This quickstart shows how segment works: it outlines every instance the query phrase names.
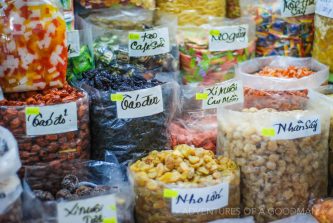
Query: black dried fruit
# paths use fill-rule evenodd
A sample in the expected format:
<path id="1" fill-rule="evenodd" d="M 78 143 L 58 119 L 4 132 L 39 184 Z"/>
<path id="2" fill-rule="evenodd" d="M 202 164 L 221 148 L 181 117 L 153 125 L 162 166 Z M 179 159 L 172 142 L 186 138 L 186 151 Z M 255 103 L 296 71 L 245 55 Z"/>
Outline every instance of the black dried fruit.
<path id="1" fill-rule="evenodd" d="M 79 181 L 77 177 L 73 175 L 66 175 L 63 179 L 61 183 L 61 188 L 69 190 L 72 194 L 75 191 L 79 184 Z"/>
<path id="2" fill-rule="evenodd" d="M 56 199 L 61 199 L 61 198 L 66 200 L 71 198 L 72 195 L 70 191 L 66 189 L 62 189 L 58 191 L 56 195 Z"/>
<path id="3" fill-rule="evenodd" d="M 46 191 L 39 190 L 35 190 L 33 191 L 36 197 L 43 201 L 50 201 L 54 200 L 54 197 L 50 192 Z"/>

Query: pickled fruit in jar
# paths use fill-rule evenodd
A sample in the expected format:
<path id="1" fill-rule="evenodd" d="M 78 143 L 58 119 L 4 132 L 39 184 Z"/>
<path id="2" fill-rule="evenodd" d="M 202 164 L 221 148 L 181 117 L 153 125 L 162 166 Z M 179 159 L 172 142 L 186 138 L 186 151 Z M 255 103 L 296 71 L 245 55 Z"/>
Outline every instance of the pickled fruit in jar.
<path id="1" fill-rule="evenodd" d="M 17 0 L 14 1 L 7 0 L 0 2 L 0 32 L 2 35 L 0 42 L 0 84 L 5 92 L 20 92 L 34 90 L 40 90 L 52 87 L 62 87 L 66 80 L 67 55 L 66 38 L 66 24 L 62 15 L 57 6 L 52 4 L 48 1 L 42 0 L 35 0 L 31 1 Z"/>

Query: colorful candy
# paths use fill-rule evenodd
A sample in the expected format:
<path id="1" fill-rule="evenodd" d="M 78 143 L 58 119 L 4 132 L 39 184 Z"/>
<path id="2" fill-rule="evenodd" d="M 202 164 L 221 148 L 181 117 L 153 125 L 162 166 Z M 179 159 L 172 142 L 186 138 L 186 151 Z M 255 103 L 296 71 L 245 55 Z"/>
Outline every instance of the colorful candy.
<path id="1" fill-rule="evenodd" d="M 0 41 L 0 84 L 5 92 L 17 92 L 33 90 L 39 90 L 52 87 L 62 87 L 66 79 L 67 55 L 66 38 L 66 24 L 57 6 L 43 0 L 25 1 L 22 0 L 14 1 L 5 0 L 0 11 L 4 16 L 0 16 L 0 32 L 2 35 L 2 41 Z"/>

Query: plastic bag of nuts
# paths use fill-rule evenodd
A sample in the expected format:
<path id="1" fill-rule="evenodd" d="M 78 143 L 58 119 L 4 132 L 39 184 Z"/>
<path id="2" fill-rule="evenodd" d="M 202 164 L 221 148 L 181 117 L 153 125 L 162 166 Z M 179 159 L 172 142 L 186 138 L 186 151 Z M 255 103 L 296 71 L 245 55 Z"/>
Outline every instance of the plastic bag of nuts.
<path id="1" fill-rule="evenodd" d="M 246 103 L 246 107 L 255 107 L 259 109 L 264 108 L 272 108 L 277 110 L 284 111 L 299 109 L 303 109 L 306 105 L 307 101 L 308 89 L 317 88 L 328 80 L 328 67 L 311 58 L 297 58 L 277 56 L 271 56 L 273 57 L 258 58 L 244 62 L 236 66 L 236 79 L 242 80 L 244 85 L 244 94 Z"/>
<path id="2" fill-rule="evenodd" d="M 309 199 L 322 197 L 327 194 L 327 167 L 329 123 L 330 115 L 321 100 L 313 98 L 309 102 L 305 110 L 283 111 L 278 111 L 270 108 L 266 109 L 247 108 L 237 107 L 221 109 L 218 114 L 218 154 L 223 154 L 236 162 L 240 167 L 242 176 L 241 193 L 245 210 L 255 210 L 255 215 L 257 222 L 267 222 L 285 217 L 294 213 L 293 210 L 307 210 Z M 244 211 L 244 215 L 249 212 Z"/>
<path id="3" fill-rule="evenodd" d="M 23 222 L 23 217 L 21 205 L 21 198 L 20 196 L 22 192 L 22 188 L 20 180 L 16 174 L 12 176 L 0 181 L 0 222 L 7 223 L 19 223 Z"/>
<path id="4" fill-rule="evenodd" d="M 136 194 L 135 199 L 135 212 L 137 222 L 142 223 L 162 222 L 169 223 L 206 222 L 223 218 L 230 218 L 239 216 L 240 200 L 239 186 L 240 182 L 239 168 L 234 162 L 227 158 L 221 156 L 217 157 L 210 151 L 200 148 L 195 148 L 185 145 L 179 145 L 172 150 L 160 151 L 162 152 L 153 151 L 147 156 L 131 164 L 129 168 L 129 175 Z"/>
<path id="5" fill-rule="evenodd" d="M 128 223 L 133 222 L 133 195 L 131 187 L 124 175 L 126 168 L 118 164 L 100 161 L 93 161 L 72 160 L 60 162 L 53 162 L 49 164 L 38 165 L 26 167 L 25 171 L 24 186 L 24 216 L 26 220 L 40 220 L 40 222 L 57 223 L 63 222 L 64 210 L 66 207 L 74 212 L 76 205 L 82 210 L 95 210 L 93 211 L 79 212 L 74 216 L 68 212 L 69 217 L 75 217 L 73 222 L 88 222 L 85 220 L 90 219 L 89 222 L 104 223 L 103 219 L 108 217 L 105 211 L 110 214 L 109 206 L 113 207 L 115 222 L 124 223 Z M 30 209 L 32 203 L 35 208 Z"/>
<path id="6" fill-rule="evenodd" d="M 17 140 L 19 148 L 20 157 L 23 165 L 32 165 L 44 162 L 50 162 L 56 160 L 62 160 L 79 158 L 88 159 L 90 154 L 89 110 L 89 103 L 87 94 L 67 85 L 62 89 L 58 89 L 54 88 L 46 90 L 34 92 L 5 94 L 5 100 L 0 101 L 0 124 L 10 130 Z"/>

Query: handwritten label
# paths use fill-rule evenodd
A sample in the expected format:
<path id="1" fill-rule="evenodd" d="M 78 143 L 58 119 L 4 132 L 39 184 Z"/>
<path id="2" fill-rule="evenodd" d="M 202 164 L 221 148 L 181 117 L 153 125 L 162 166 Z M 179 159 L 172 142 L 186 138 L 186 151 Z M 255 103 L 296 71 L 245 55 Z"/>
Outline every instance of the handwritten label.
<path id="1" fill-rule="evenodd" d="M 48 106 L 38 106 L 26 107 L 25 113 L 26 119 L 26 134 L 29 136 L 44 135 L 62 133 L 66 132 L 75 131 L 78 129 L 77 122 L 77 106 L 75 102 L 70 103 Z"/>
<path id="2" fill-rule="evenodd" d="M 212 51 L 225 51 L 232 50 L 243 49 L 248 47 L 248 27 L 247 23 L 242 25 L 221 27 L 210 30 L 209 43 L 209 50 Z"/>
<path id="3" fill-rule="evenodd" d="M 4 100 L 4 96 L 3 93 L 1 86 L 0 88 L 0 100 Z"/>
<path id="4" fill-rule="evenodd" d="M 187 188 L 173 188 L 172 191 L 176 191 L 177 195 L 172 197 L 172 213 L 196 213 L 205 212 L 222 208 L 228 205 L 229 191 L 229 184 L 225 183 L 222 183 L 217 185 L 209 187 L 201 188 L 193 188 L 195 189 Z"/>
<path id="5" fill-rule="evenodd" d="M 170 51 L 170 46 L 169 33 L 168 28 L 159 28 L 161 29 L 157 29 L 141 32 L 130 32 L 129 35 L 129 41 L 128 45 L 129 49 L 129 56 L 132 57 L 150 56 L 162 54 L 167 53 Z"/>
<path id="6" fill-rule="evenodd" d="M 117 112 L 118 118 L 126 119 L 127 118 L 136 118 L 149 116 L 154 115 L 160 113 L 164 111 L 162 92 L 161 86 L 156 86 L 156 87 L 145 89 L 135 91 L 125 92 L 118 93 L 124 96 L 122 101 L 117 101 Z"/>
<path id="7" fill-rule="evenodd" d="M 80 55 L 80 40 L 79 31 L 77 30 L 73 30 L 71 31 L 67 31 L 67 38 L 68 56 L 69 58 L 74 57 L 76 57 Z"/>
<path id="8" fill-rule="evenodd" d="M 223 82 L 223 83 L 206 88 L 205 89 L 203 94 L 207 94 L 207 98 L 203 99 L 202 108 L 205 109 L 209 109 L 221 107 L 228 105 L 239 103 L 243 103 L 244 99 L 243 86 L 242 82 L 233 80 L 231 81 Z"/>
<path id="9" fill-rule="evenodd" d="M 320 117 L 316 115 L 305 115 L 307 116 L 302 116 L 298 118 L 295 117 L 287 119 L 277 122 L 273 123 L 271 127 L 265 128 L 263 128 L 261 132 L 263 136 L 269 137 L 273 140 L 277 140 L 294 139 L 306 137 L 319 134 L 321 133 L 321 128 Z"/>
<path id="10" fill-rule="evenodd" d="M 326 17 L 333 18 L 333 0 L 317 0 L 316 7 L 316 14 L 318 14 Z"/>
<path id="11" fill-rule="evenodd" d="M 113 195 L 107 195 L 90 198 L 78 200 L 77 201 L 61 202 L 57 204 L 58 221 L 62 223 L 117 223 L 117 217 L 116 210 L 115 206 L 116 202 L 115 196 Z"/>
<path id="12" fill-rule="evenodd" d="M 312 14 L 315 12 L 316 3 L 315 0 L 281 0 L 281 16 L 284 17 L 292 17 L 305 15 Z"/>

